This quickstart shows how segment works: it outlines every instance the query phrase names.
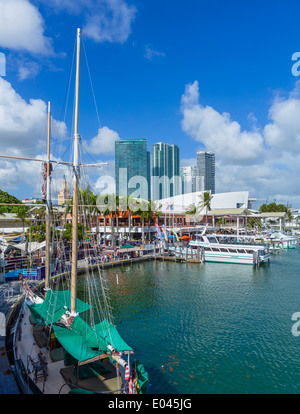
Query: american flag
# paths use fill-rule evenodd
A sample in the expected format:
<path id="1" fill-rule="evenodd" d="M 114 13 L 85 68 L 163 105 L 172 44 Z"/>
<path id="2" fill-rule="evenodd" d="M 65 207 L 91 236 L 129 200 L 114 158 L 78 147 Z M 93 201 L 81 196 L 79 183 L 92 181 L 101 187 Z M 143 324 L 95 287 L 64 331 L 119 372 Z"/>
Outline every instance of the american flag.
<path id="1" fill-rule="evenodd" d="M 128 385 L 129 394 L 133 394 L 135 393 L 135 389 L 134 384 L 132 380 L 132 378 L 130 378 Z"/>
<path id="2" fill-rule="evenodd" d="M 127 382 L 130 378 L 130 371 L 128 363 L 126 366 L 125 373 L 125 379 Z"/>

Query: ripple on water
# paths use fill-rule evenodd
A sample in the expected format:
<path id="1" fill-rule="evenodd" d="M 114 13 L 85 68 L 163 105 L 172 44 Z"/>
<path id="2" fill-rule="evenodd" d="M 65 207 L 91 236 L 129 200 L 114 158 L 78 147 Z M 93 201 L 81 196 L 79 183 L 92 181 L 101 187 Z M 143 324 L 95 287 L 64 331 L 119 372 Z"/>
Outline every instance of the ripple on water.
<path id="1" fill-rule="evenodd" d="M 225 264 L 207 263 L 201 265 L 169 262 L 149 262 L 107 270 L 105 274 L 110 292 L 111 303 L 115 320 L 121 334 L 128 343 L 135 348 L 138 359 L 142 361 L 149 372 L 151 385 L 149 392 L 154 393 L 297 393 L 300 380 L 300 355 L 299 351 L 300 341 L 291 334 L 291 315 L 300 310 L 299 292 L 300 280 L 298 273 L 300 262 L 300 248 L 293 252 L 285 252 L 281 255 L 273 256 L 271 264 L 257 269 L 247 266 Z"/>

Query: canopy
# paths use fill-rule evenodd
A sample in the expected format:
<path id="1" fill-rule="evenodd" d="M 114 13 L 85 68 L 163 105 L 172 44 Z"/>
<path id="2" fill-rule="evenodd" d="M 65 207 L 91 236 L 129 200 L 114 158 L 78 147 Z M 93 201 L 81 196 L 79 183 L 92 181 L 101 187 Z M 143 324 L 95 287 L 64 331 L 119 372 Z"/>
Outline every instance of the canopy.
<path id="1" fill-rule="evenodd" d="M 58 340 L 66 351 L 80 362 L 83 362 L 92 358 L 94 358 L 104 353 L 107 349 L 107 345 L 111 345 L 118 351 L 133 350 L 123 340 L 119 334 L 115 326 L 109 323 L 106 319 L 97 325 L 91 326 L 86 323 L 80 316 L 76 316 L 73 321 L 70 329 L 56 325 L 53 325 L 54 332 Z"/>
<path id="2" fill-rule="evenodd" d="M 81 362 L 97 357 L 107 351 L 107 346 L 112 345 L 118 351 L 132 350 L 132 348 L 126 344 L 119 334 L 115 326 L 105 319 L 100 323 L 92 327 L 82 319 L 80 315 L 76 316 L 73 321 L 70 328 L 62 326 L 56 324 L 65 312 L 70 309 L 71 297 L 71 293 L 69 290 L 63 291 L 56 291 L 48 290 L 44 301 L 40 304 L 34 304 L 28 306 L 34 319 L 38 325 L 52 324 L 54 332 L 58 340 L 66 351 L 70 354 L 77 360 Z M 76 310 L 81 313 L 91 308 L 91 306 L 77 299 Z"/>
<path id="3" fill-rule="evenodd" d="M 44 300 L 41 304 L 34 304 L 29 306 L 31 313 L 37 324 L 39 325 L 56 323 L 62 316 L 65 312 L 71 308 L 71 294 L 70 290 L 60 291 L 56 291 L 48 290 L 46 296 Z M 92 307 L 78 299 L 77 298 L 76 304 L 76 308 L 79 313 L 84 312 Z"/>

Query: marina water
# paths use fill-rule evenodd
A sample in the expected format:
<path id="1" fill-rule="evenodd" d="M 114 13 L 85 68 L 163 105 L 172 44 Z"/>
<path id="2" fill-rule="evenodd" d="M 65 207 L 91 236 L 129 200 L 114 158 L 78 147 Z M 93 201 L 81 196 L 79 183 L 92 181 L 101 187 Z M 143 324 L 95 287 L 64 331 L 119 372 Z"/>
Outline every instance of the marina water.
<path id="1" fill-rule="evenodd" d="M 103 271 L 108 283 L 115 324 L 124 339 L 130 338 L 130 345 L 135 348 L 137 358 L 141 360 L 149 374 L 150 382 L 149 393 L 153 394 L 250 393 L 254 394 L 263 393 L 298 393 L 300 389 L 300 337 L 292 334 L 292 315 L 300 310 L 300 249 L 284 251 L 272 257 L 271 263 L 255 269 L 251 266 L 211 263 L 198 264 L 161 261 L 150 261 Z M 79 289 L 85 278 L 79 281 Z"/>

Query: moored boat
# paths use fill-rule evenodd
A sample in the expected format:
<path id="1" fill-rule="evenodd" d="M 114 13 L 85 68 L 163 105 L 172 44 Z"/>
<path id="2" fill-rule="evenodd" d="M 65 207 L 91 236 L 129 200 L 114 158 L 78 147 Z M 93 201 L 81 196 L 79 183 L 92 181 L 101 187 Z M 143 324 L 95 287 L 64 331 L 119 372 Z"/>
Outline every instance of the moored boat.
<path id="1" fill-rule="evenodd" d="M 9 356 L 13 370 L 22 392 L 30 394 L 35 393 L 54 394 L 67 393 L 126 394 L 147 393 L 148 375 L 141 363 L 135 359 L 135 352 L 121 337 L 112 319 L 104 278 L 99 267 L 90 267 L 87 282 L 93 283 L 95 277 L 99 278 L 101 288 L 99 293 L 94 286 L 88 285 L 84 301 L 78 298 L 77 291 L 79 237 L 78 232 L 79 217 L 85 219 L 88 206 L 84 205 L 81 217 L 79 211 L 79 183 L 81 166 L 80 161 L 80 138 L 78 132 L 79 80 L 80 44 L 81 32 L 78 28 L 77 35 L 77 50 L 75 120 L 74 131 L 74 156 L 73 163 L 69 163 L 73 169 L 72 234 L 72 247 L 67 259 L 71 262 L 66 263 L 65 246 L 60 240 L 56 241 L 57 258 L 60 266 L 56 266 L 58 273 L 54 275 L 51 270 L 51 254 L 50 245 L 54 245 L 50 238 L 51 202 L 49 195 L 51 166 L 50 155 L 50 104 L 48 108 L 48 156 L 46 164 L 47 174 L 46 227 L 45 281 L 33 290 L 24 276 L 19 275 L 22 280 L 25 294 L 23 299 L 15 307 L 7 321 L 7 342 L 11 351 Z M 83 249 L 85 253 L 89 253 L 89 249 Z M 66 283 L 70 288 L 66 288 Z"/>

